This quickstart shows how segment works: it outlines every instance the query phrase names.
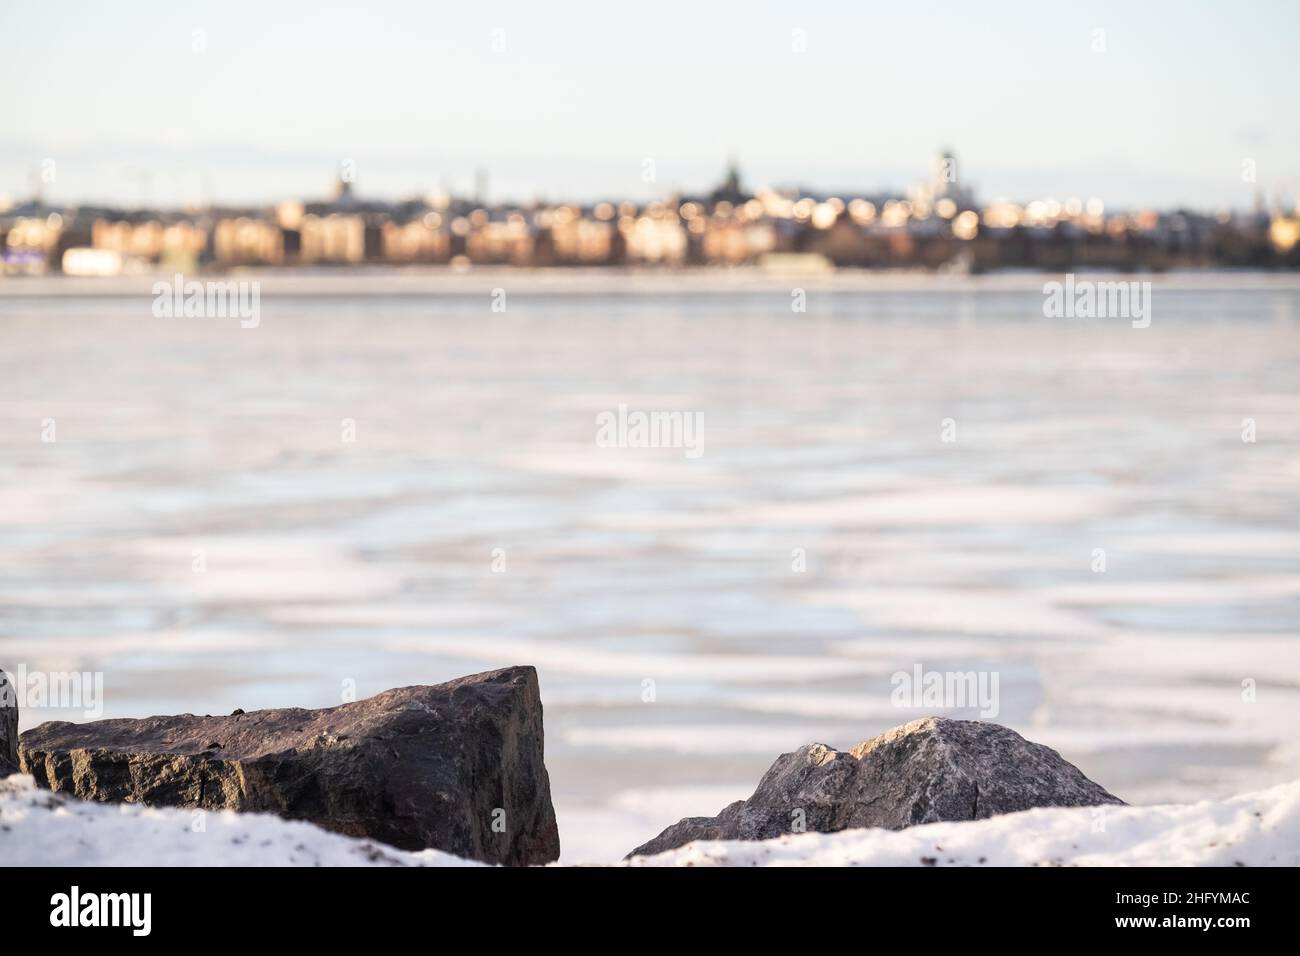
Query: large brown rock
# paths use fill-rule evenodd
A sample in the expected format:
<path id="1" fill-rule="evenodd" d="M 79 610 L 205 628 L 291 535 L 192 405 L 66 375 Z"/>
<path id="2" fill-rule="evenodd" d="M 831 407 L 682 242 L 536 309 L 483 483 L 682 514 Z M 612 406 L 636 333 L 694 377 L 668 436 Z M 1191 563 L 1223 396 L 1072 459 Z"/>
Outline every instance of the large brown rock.
<path id="1" fill-rule="evenodd" d="M 273 813 L 286 818 L 306 820 L 338 833 L 378 840 L 403 849 L 435 848 L 480 861 L 513 865 L 540 864 L 558 859 L 559 838 L 543 756 L 543 712 L 534 668 L 514 667 L 461 678 L 444 684 L 393 689 L 364 700 L 319 710 L 275 709 L 215 717 L 179 716 L 105 720 L 89 723 L 48 722 L 20 736 L 20 766 L 42 786 L 92 800 Z"/>
<path id="2" fill-rule="evenodd" d="M 821 744 L 811 744 L 777 758 L 749 799 L 728 805 L 716 816 L 685 818 L 627 856 L 661 853 L 696 840 L 762 840 L 801 830 L 830 833 L 853 828 L 899 829 L 931 822 L 973 820 L 1038 807 L 1123 804 L 1051 749 L 1028 741 L 1008 728 L 987 722 L 926 718 L 897 727 L 844 753 Z"/>

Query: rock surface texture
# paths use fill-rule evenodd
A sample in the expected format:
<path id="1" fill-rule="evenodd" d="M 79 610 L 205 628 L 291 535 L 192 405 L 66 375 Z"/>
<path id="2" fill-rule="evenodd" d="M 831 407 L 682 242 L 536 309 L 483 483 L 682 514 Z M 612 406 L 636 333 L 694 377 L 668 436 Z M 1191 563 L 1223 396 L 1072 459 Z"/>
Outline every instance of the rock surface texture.
<path id="1" fill-rule="evenodd" d="M 926 718 L 897 727 L 844 753 L 817 743 L 783 755 L 768 769 L 751 798 L 731 804 L 714 817 L 685 818 L 630 853 L 628 857 L 665 852 L 696 840 L 762 840 L 801 830 L 828 833 L 855 828 L 899 829 L 932 822 L 974 820 L 1039 807 L 1068 807 L 1123 803 L 1047 747 L 1028 741 L 1008 728 L 987 722 Z"/>
<path id="2" fill-rule="evenodd" d="M 18 702 L 16 690 L 5 672 L 0 669 L 0 775 L 15 772 L 18 768 Z"/>
<path id="3" fill-rule="evenodd" d="M 393 689 L 367 699 L 321 710 L 273 709 L 215 717 L 179 716 L 105 720 L 89 723 L 48 722 L 20 736 L 20 767 L 42 786 L 91 800 L 272 813 L 288 819 L 307 820 L 334 832 L 373 839 L 404 849 L 434 848 L 474 860 L 511 865 L 542 864 L 559 858 L 559 838 L 543 756 L 542 708 L 535 669 L 514 667 L 461 678 L 444 684 Z"/>

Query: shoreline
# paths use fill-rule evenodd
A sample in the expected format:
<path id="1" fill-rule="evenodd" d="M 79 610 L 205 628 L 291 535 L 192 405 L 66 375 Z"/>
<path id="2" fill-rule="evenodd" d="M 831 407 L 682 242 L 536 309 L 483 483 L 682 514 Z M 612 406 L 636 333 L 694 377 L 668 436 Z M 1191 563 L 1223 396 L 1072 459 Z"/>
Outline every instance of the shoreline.
<path id="1" fill-rule="evenodd" d="M 977 867 L 1293 867 L 1300 864 L 1300 850 L 1295 841 L 1300 784 L 1299 780 L 1222 799 L 1108 808 L 1100 818 L 1095 807 L 1038 808 L 971 821 L 922 824 L 902 830 L 849 829 L 833 833 L 794 833 L 763 841 L 701 840 L 652 856 L 576 864 L 579 868 L 702 867 Z M 9 867 L 121 866 L 190 867 L 236 866 L 275 867 L 293 866 L 478 867 L 488 865 L 435 849 L 401 850 L 371 839 L 345 836 L 299 820 L 285 820 L 267 813 L 207 812 L 204 827 L 196 827 L 191 809 L 98 803 L 40 789 L 28 775 L 0 776 L 0 817 L 24 842 L 9 842 Z M 562 861 L 544 865 L 549 869 L 573 868 Z"/>
<path id="2" fill-rule="evenodd" d="M 196 271 L 186 277 L 212 281 L 258 282 L 262 295 L 290 297 L 381 296 L 389 298 L 479 296 L 501 286 L 512 293 L 540 296 L 610 296 L 617 297 L 784 294 L 794 287 L 833 293 L 971 293 L 1038 292 L 1061 273 L 1014 271 L 972 274 L 908 271 L 841 270 L 828 273 L 775 272 L 758 267 L 712 268 L 673 270 L 609 268 L 539 269 L 487 266 L 462 270 L 446 267 L 331 269 L 281 269 L 247 268 L 224 272 Z M 0 278 L 0 299 L 58 299 L 151 296 L 155 282 L 171 282 L 177 274 L 170 269 L 138 274 L 108 277 L 41 276 Z M 1300 291 L 1300 273 L 1259 270 L 1199 270 L 1154 273 L 1074 272 L 1096 281 L 1151 282 L 1153 286 L 1176 291 Z"/>

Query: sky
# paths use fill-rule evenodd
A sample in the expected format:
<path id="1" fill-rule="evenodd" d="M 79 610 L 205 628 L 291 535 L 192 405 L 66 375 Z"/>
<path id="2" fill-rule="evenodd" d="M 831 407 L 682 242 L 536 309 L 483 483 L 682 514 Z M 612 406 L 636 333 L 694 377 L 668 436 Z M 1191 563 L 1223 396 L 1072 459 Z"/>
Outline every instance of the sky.
<path id="1" fill-rule="evenodd" d="M 490 200 L 644 198 L 710 188 L 734 157 L 748 186 L 800 185 L 829 192 L 900 189 L 924 177 L 941 147 L 956 150 L 960 179 L 982 199 L 1101 197 L 1109 207 L 1249 208 L 1258 189 L 1270 197 L 1300 193 L 1300 3 L 1290 0 L 1079 3 L 1000 1 L 996 4 L 839 2 L 477 3 L 183 2 L 5 0 L 0 7 L 0 195 L 22 200 L 39 182 L 48 201 L 174 204 L 210 201 L 254 203 L 325 196 L 345 165 L 359 195 L 392 198 L 445 190 L 470 195 L 482 169 Z"/>

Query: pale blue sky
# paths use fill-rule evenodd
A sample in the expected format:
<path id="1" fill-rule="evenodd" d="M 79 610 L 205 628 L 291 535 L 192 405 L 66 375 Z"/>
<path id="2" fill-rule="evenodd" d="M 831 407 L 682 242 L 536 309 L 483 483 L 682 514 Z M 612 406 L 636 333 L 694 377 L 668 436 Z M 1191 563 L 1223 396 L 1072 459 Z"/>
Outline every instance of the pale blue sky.
<path id="1" fill-rule="evenodd" d="M 207 194 L 231 202 L 324 194 L 342 159 L 354 160 L 359 193 L 394 197 L 446 186 L 468 193 L 477 165 L 487 168 L 492 198 L 627 196 L 637 198 L 712 185 L 729 154 L 738 157 L 751 185 L 798 183 L 831 189 L 897 188 L 923 176 L 938 147 L 951 144 L 961 158 L 961 174 L 983 197 L 1100 196 L 1111 205 L 1249 206 L 1255 187 L 1242 182 L 1242 160 L 1255 160 L 1259 182 L 1270 194 L 1300 186 L 1300 86 L 1296 55 L 1300 2 L 932 3 L 370 3 L 354 6 L 325 2 L 80 2 L 5 0 L 0 9 L 0 193 L 22 198 L 45 160 L 54 159 L 51 199 L 180 202 Z M 655 160 L 656 184 L 641 181 L 646 158 Z M 806 31 L 806 53 L 792 50 L 795 29 Z M 1105 30 L 1105 52 L 1092 52 L 1096 29 Z M 194 52 L 194 30 L 204 30 L 205 52 Z M 494 30 L 504 30 L 504 52 L 493 50 Z"/>

